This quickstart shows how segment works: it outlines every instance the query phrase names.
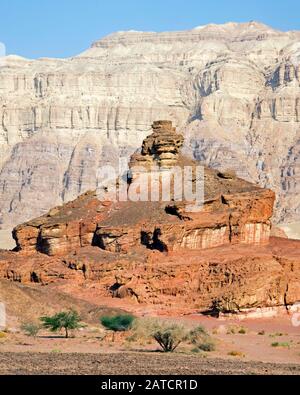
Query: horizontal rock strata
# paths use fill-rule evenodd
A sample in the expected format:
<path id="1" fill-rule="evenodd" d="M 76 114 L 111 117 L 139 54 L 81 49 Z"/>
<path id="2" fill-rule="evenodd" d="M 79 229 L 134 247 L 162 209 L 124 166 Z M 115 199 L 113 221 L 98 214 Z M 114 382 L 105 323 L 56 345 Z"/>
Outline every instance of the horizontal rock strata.
<path id="1" fill-rule="evenodd" d="M 48 286 L 99 302 L 113 297 L 117 304 L 140 307 L 151 306 L 161 312 L 177 311 L 182 313 L 212 311 L 216 308 L 226 312 L 236 312 L 251 308 L 283 306 L 287 308 L 300 299 L 300 243 L 283 238 L 270 238 L 271 224 L 275 194 L 270 190 L 261 188 L 237 177 L 233 171 L 222 172 L 205 167 L 203 175 L 204 187 L 204 202 L 200 210 L 190 210 L 191 200 L 178 200 L 172 198 L 168 201 L 100 201 L 96 192 L 88 192 L 73 201 L 62 206 L 53 208 L 48 214 L 18 226 L 14 230 L 14 237 L 17 243 L 17 250 L 13 252 L 0 251 L 0 277 L 13 281 Z M 200 164 L 182 155 L 183 138 L 167 120 L 153 123 L 153 134 L 145 139 L 141 149 L 132 155 L 127 187 L 129 193 L 140 176 L 135 169 L 137 164 L 145 164 L 142 174 L 148 174 L 154 168 L 156 172 L 171 173 L 175 167 L 182 169 L 187 165 L 194 169 Z M 198 179 L 192 175 L 191 179 L 193 186 Z"/>
<path id="2" fill-rule="evenodd" d="M 191 202 L 183 200 L 179 201 L 135 202 L 99 202 L 96 193 L 91 192 L 83 195 L 73 202 L 53 209 L 46 215 L 15 228 L 14 235 L 17 245 L 17 249 L 27 252 L 37 251 L 50 255 L 62 254 L 87 245 L 95 245 L 105 250 L 118 253 L 126 253 L 138 246 L 169 251 L 184 249 L 204 249 L 232 243 L 260 244 L 268 242 L 271 228 L 270 219 L 273 213 L 274 195 L 272 191 L 262 189 L 232 175 L 204 168 L 203 186 L 204 186 L 203 207 L 195 212 L 189 212 Z M 144 140 L 141 153 L 134 154 L 131 159 L 128 192 L 135 187 L 133 181 L 138 175 L 134 173 L 134 169 L 143 165 L 143 172 L 147 173 L 154 169 L 172 172 L 175 166 L 182 170 L 187 165 L 195 169 L 199 164 L 181 155 L 181 148 L 184 137 L 175 131 L 170 122 L 154 122 L 153 134 Z M 173 155 L 172 160 L 164 161 L 168 152 Z"/>

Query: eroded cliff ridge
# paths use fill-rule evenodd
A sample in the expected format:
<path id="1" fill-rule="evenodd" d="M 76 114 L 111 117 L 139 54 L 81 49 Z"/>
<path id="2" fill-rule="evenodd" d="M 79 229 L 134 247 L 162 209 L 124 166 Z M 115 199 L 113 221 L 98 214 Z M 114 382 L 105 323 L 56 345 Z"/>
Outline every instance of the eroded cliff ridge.
<path id="1" fill-rule="evenodd" d="M 13 233 L 17 243 L 17 252 L 0 252 L 0 277 L 14 281 L 41 284 L 100 301 L 108 298 L 136 306 L 155 306 L 160 311 L 204 311 L 217 304 L 225 310 L 234 311 L 259 307 L 289 306 L 300 298 L 300 242 L 270 237 L 271 221 L 275 196 L 271 190 L 263 189 L 237 177 L 231 172 L 222 172 L 204 167 L 204 203 L 201 210 L 190 210 L 191 200 L 176 200 L 174 195 L 167 201 L 99 201 L 96 192 L 85 193 L 74 201 L 53 209 L 47 214 L 15 228 Z M 140 150 L 131 156 L 128 191 L 137 186 L 134 181 L 138 179 L 137 164 L 146 174 L 154 168 L 160 172 L 171 173 L 176 166 L 195 168 L 200 164 L 182 154 L 183 138 L 167 120 L 153 123 L 153 133 L 145 139 Z"/>
<path id="2" fill-rule="evenodd" d="M 151 124 L 158 119 L 173 119 L 177 127 L 184 132 L 186 154 L 222 171 L 228 169 L 235 170 L 238 176 L 276 191 L 275 221 L 298 221 L 300 216 L 299 195 L 299 169 L 300 59 L 299 32 L 281 32 L 255 22 L 241 24 L 234 23 L 202 26 L 189 31 L 164 33 L 118 32 L 94 43 L 86 52 L 69 59 L 41 59 L 34 61 L 10 55 L 1 63 L 0 74 L 0 151 L 0 220 L 3 229 L 46 213 L 52 207 L 74 199 L 80 194 L 96 188 L 96 171 L 102 164 L 115 162 L 123 153 L 130 156 L 151 131 Z"/>
<path id="3" fill-rule="evenodd" d="M 203 183 L 202 207 L 193 211 L 193 202 L 196 206 L 196 201 L 187 200 L 184 194 L 176 197 L 179 187 L 185 188 L 184 172 L 181 172 L 180 185 L 174 185 L 175 179 L 174 169 L 190 168 L 191 189 L 195 190 L 197 162 L 182 155 L 181 150 L 185 138 L 175 130 L 170 121 L 158 121 L 153 124 L 153 133 L 144 140 L 141 151 L 132 155 L 130 162 L 130 171 L 126 185 L 128 192 L 127 201 L 99 201 L 96 192 L 91 192 L 79 197 L 77 200 L 52 210 L 46 215 L 15 228 L 14 235 L 18 249 L 26 252 L 37 251 L 50 255 L 64 254 L 80 247 L 95 245 L 104 250 L 117 253 L 127 253 L 142 246 L 165 251 L 172 251 L 190 249 L 202 249 L 229 244 L 263 244 L 269 241 L 275 194 L 270 190 L 263 189 L 238 178 L 233 173 L 224 173 L 204 167 L 202 171 L 203 177 L 197 181 Z M 155 178 L 156 173 L 159 176 L 170 174 L 170 193 L 169 201 L 165 201 L 160 189 L 156 201 L 151 200 L 151 186 L 156 181 L 161 187 L 162 177 Z M 138 201 L 131 201 L 132 191 L 146 187 L 140 179 L 145 172 L 147 175 L 147 196 L 144 202 L 142 194 L 138 195 Z M 196 200 L 194 195 L 190 198 Z"/>

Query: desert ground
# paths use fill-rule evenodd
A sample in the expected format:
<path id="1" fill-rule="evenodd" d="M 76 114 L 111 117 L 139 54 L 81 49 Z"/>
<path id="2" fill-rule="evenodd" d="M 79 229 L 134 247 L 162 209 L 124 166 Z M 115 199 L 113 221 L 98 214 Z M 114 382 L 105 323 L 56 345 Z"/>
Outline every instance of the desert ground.
<path id="1" fill-rule="evenodd" d="M 240 374 L 300 374 L 300 335 L 299 330 L 291 325 L 287 317 L 249 320 L 218 319 L 199 316 L 173 318 L 174 321 L 184 323 L 191 327 L 195 324 L 205 326 L 216 346 L 215 351 L 194 353 L 188 345 L 182 344 L 175 353 L 169 354 L 159 352 L 159 347 L 151 341 L 134 343 L 128 341 L 129 334 L 118 334 L 113 343 L 110 333 L 106 334 L 100 325 L 90 325 L 86 328 L 76 332 L 76 336 L 69 339 L 62 338 L 63 334 L 53 335 L 43 331 L 35 338 L 29 337 L 20 332 L 12 333 L 6 333 L 0 340 L 0 374 L 77 374 L 81 375 L 90 374 Z"/>
<path id="2" fill-rule="evenodd" d="M 60 354 L 48 353 L 0 353 L 0 374 L 13 375 L 49 374 L 50 375 L 57 374 L 61 375 L 65 374 L 84 375 L 150 375 L 173 375 L 177 374 L 188 375 L 267 375 L 271 374 L 286 375 L 295 375 L 299 374 L 299 366 L 291 364 L 277 364 L 271 363 L 267 364 L 256 362 L 246 362 L 238 360 L 207 359 L 197 356 L 180 354 L 142 353 L 92 353 L 88 354 L 78 353 L 64 353 Z"/>
<path id="3" fill-rule="evenodd" d="M 214 317 L 197 314 L 183 315 L 175 312 L 168 316 L 159 314 L 155 308 L 126 302 L 126 308 L 121 299 L 99 299 L 95 305 L 87 300 L 46 287 L 31 286 L 0 280 L 0 301 L 6 305 L 7 319 L 6 327 L 0 331 L 0 374 L 128 374 L 300 374 L 300 327 L 293 326 L 293 314 L 284 310 L 270 311 L 268 317 L 252 318 L 248 315 Z M 215 347 L 213 351 L 196 350 L 192 344 L 182 343 L 174 353 L 167 354 L 160 352 L 160 347 L 152 339 L 144 338 L 132 340 L 131 331 L 118 333 L 113 341 L 111 332 L 106 331 L 100 324 L 100 317 L 107 314 L 128 311 L 140 319 L 154 318 L 158 320 L 166 320 L 180 324 L 189 330 L 202 325 Z M 86 327 L 72 332 L 70 339 L 65 339 L 63 333 L 52 333 L 42 328 L 35 338 L 27 336 L 21 328 L 22 322 L 38 322 L 38 317 L 71 308 L 77 309 Z"/>
<path id="4" fill-rule="evenodd" d="M 15 327 L 11 326 L 8 330 L 1 332 L 0 341 L 0 374 L 49 374 L 75 374 L 79 375 L 94 374 L 225 374 L 300 374 L 300 328 L 292 325 L 291 315 L 282 313 L 275 317 L 263 318 L 216 318 L 199 315 L 164 317 L 155 317 L 159 319 L 166 319 L 181 324 L 190 329 L 200 325 L 205 328 L 215 346 L 215 350 L 209 352 L 201 351 L 196 352 L 190 344 L 182 343 L 174 353 L 162 353 L 157 343 L 149 339 L 142 339 L 134 342 L 130 338 L 131 332 L 117 333 L 114 341 L 110 332 L 105 331 L 100 324 L 94 311 L 90 316 L 86 327 L 73 332 L 70 339 L 65 339 L 62 333 L 50 333 L 44 330 L 40 331 L 36 337 L 29 337 L 20 330 L 15 321 Z M 90 309 L 87 304 L 84 309 Z M 98 315 L 102 312 L 99 307 Z"/>

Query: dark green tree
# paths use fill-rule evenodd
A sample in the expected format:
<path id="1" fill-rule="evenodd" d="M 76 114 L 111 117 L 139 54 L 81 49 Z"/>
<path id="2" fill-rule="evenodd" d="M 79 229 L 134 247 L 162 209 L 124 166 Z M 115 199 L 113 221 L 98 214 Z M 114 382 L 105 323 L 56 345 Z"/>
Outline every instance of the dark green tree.
<path id="1" fill-rule="evenodd" d="M 69 311 L 61 312 L 49 317 L 41 317 L 40 319 L 42 322 L 43 327 L 48 329 L 53 332 L 55 332 L 59 331 L 63 329 L 65 330 L 65 337 L 68 338 L 69 336 L 69 330 L 79 329 L 80 328 L 84 326 L 80 321 L 80 317 L 76 311 L 72 310 Z"/>
<path id="2" fill-rule="evenodd" d="M 127 314 L 123 314 L 125 315 L 105 316 L 101 317 L 100 320 L 101 324 L 108 330 L 112 331 L 113 333 L 113 340 L 114 342 L 116 332 L 123 332 L 129 330 L 132 326 L 133 322 L 135 318 L 134 316 Z"/>

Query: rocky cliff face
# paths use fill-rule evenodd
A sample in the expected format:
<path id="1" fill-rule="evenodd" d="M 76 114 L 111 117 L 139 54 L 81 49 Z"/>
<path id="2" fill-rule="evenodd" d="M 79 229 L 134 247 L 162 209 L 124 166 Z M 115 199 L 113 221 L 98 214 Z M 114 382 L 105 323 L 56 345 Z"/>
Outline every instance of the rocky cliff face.
<path id="1" fill-rule="evenodd" d="M 161 33 L 119 32 L 94 43 L 91 48 L 79 56 L 66 60 L 43 59 L 33 61 L 13 56 L 7 57 L 0 70 L 0 222 L 4 229 L 45 213 L 52 207 L 74 199 L 83 192 L 96 188 L 96 171 L 103 163 L 115 163 L 120 155 L 131 155 L 151 131 L 151 125 L 155 119 L 173 119 L 177 127 L 184 128 L 186 153 L 214 168 L 235 170 L 241 177 L 277 191 L 275 219 L 279 221 L 300 220 L 299 193 L 299 167 L 300 61 L 299 32 L 280 32 L 254 22 L 244 24 L 208 25 L 184 32 Z"/>
<path id="2" fill-rule="evenodd" d="M 134 309 L 156 308 L 158 312 L 170 313 L 174 310 L 183 314 L 208 311 L 217 302 L 223 309 L 235 312 L 262 307 L 289 307 L 299 300 L 300 292 L 300 254 L 299 241 L 272 238 L 268 245 L 254 247 L 247 245 L 228 245 L 205 250 L 194 250 L 176 251 L 165 254 L 155 250 L 144 249 L 142 253 L 134 251 L 128 254 L 120 254 L 103 250 L 95 247 L 85 247 L 63 256 L 49 256 L 37 253 L 29 255 L 22 253 L 0 252 L 0 277 L 10 281 L 57 289 L 82 298 L 88 293 L 89 299 L 103 305 L 108 298 L 114 298 L 114 305 L 123 307 L 132 303 Z"/>
<path id="3" fill-rule="evenodd" d="M 191 249 L 204 249 L 229 244 L 267 244 L 269 240 L 275 195 L 272 191 L 259 188 L 229 173 L 223 173 L 207 168 L 203 168 L 203 178 L 197 179 L 196 173 L 199 163 L 183 156 L 181 150 L 184 140 L 183 136 L 177 132 L 170 121 L 158 121 L 153 123 L 153 133 L 143 141 L 141 152 L 133 154 L 130 161 L 130 172 L 125 186 L 128 191 L 127 201 L 107 201 L 110 196 L 108 191 L 106 201 L 100 201 L 95 192 L 86 193 L 74 201 L 63 206 L 52 209 L 48 214 L 15 228 L 13 233 L 18 249 L 26 253 L 41 252 L 50 255 L 60 255 L 71 252 L 75 249 L 93 245 L 107 251 L 126 254 L 135 249 L 144 246 L 150 249 L 157 249 L 161 251 L 171 251 Z M 184 191 L 191 179 L 191 189 L 196 190 L 196 181 L 201 182 L 201 206 L 196 210 L 196 195 L 187 198 L 183 192 L 181 196 L 176 194 L 181 187 Z M 146 190 L 148 199 L 144 200 L 143 195 L 139 195 L 137 200 L 132 201 L 133 194 L 138 188 Z M 180 174 L 180 185 L 175 184 L 174 174 L 174 169 L 182 170 Z M 166 201 L 161 186 L 169 187 L 170 195 Z M 162 176 L 170 175 L 168 185 L 163 185 Z M 186 167 L 192 169 L 189 178 L 185 178 L 184 171 Z M 147 185 L 141 181 L 143 174 L 147 174 Z M 153 200 L 153 189 L 158 190 L 157 199 Z M 120 189 L 120 179 L 118 183 Z"/>
<path id="4" fill-rule="evenodd" d="M 273 213 L 274 193 L 238 178 L 231 172 L 222 172 L 204 167 L 204 200 L 201 210 L 190 211 L 191 200 L 175 200 L 173 194 L 167 202 L 161 198 L 157 201 L 100 201 L 95 192 L 89 192 L 62 206 L 53 208 L 49 213 L 15 228 L 14 233 L 18 249 L 14 252 L 0 251 L 0 277 L 13 281 L 41 284 L 83 296 L 87 290 L 92 298 L 114 298 L 149 306 L 156 306 L 158 311 L 196 312 L 209 310 L 216 304 L 226 311 L 239 311 L 247 308 L 285 306 L 291 305 L 300 298 L 299 280 L 300 276 L 300 242 L 270 238 L 271 218 Z M 150 175 L 149 171 L 171 174 L 175 167 L 182 168 L 189 166 L 195 169 L 200 163 L 182 155 L 183 136 L 176 131 L 169 121 L 154 122 L 152 134 L 143 141 L 142 149 L 131 156 L 128 184 L 128 194 L 134 188 L 139 176 L 136 165 L 143 166 L 142 174 Z M 197 180 L 193 175 L 191 179 L 193 183 Z"/>

